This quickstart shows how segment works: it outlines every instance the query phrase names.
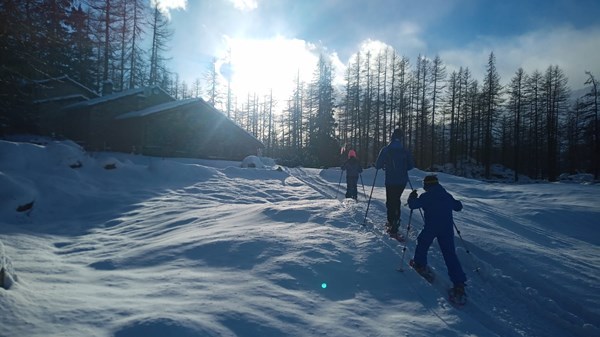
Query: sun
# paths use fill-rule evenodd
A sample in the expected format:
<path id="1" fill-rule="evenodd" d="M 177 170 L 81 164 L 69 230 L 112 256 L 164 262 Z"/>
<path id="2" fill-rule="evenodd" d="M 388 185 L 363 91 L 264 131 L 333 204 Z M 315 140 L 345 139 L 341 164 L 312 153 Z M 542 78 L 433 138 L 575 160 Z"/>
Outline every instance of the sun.
<path id="1" fill-rule="evenodd" d="M 314 45 L 298 39 L 288 39 L 279 36 L 271 39 L 245 39 L 227 38 L 227 55 L 221 59 L 222 64 L 219 68 L 225 80 L 230 76 L 232 92 L 239 98 L 255 94 L 261 96 L 269 95 L 272 89 L 273 96 L 279 99 L 286 99 L 291 95 L 296 85 L 296 80 L 299 76 L 301 82 L 310 82 L 317 64 L 319 55 Z"/>

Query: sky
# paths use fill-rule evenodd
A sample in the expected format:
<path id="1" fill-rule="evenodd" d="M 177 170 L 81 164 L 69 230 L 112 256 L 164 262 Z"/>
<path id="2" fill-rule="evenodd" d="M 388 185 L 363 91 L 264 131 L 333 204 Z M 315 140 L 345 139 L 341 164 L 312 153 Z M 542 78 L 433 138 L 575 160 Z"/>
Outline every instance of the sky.
<path id="1" fill-rule="evenodd" d="M 483 181 L 438 173 L 441 184 L 465 206 L 453 216 L 461 235 L 455 237 L 457 253 L 468 278 L 466 306 L 456 307 L 447 300 L 447 289 L 451 286 L 439 248 L 434 242 L 427 259 L 437 278 L 431 285 L 408 266 L 424 217 L 403 207 L 400 230 L 409 239 L 402 244 L 388 237 L 382 228 L 386 218 L 384 176 L 370 167 L 361 174 L 358 201 L 343 199 L 345 184 L 340 168 L 319 169 L 280 167 L 270 158 L 249 157 L 241 162 L 175 158 L 157 158 L 110 152 L 87 153 L 73 142 L 24 137 L 0 140 L 0 269 L 5 269 L 0 289 L 0 336 L 127 337 L 274 337 L 421 336 L 584 337 L 600 335 L 600 204 L 600 185 L 588 183 L 587 176 L 573 176 L 556 183 L 539 182 L 515 184 Z M 421 181 L 427 173 L 414 168 L 409 173 L 411 184 L 422 194 Z M 511 176 L 511 172 L 495 166 L 494 175 Z"/>
<path id="2" fill-rule="evenodd" d="M 482 79 L 490 52 L 495 52 L 499 72 L 503 83 L 507 83 L 520 66 L 529 74 L 535 70 L 545 71 L 549 65 L 559 65 L 567 74 L 571 88 L 576 90 L 582 88 L 586 79 L 585 70 L 600 78 L 600 2 L 596 0 L 431 0 L 423 1 L 401 0 L 197 0 L 162 0 L 162 5 L 168 9 L 175 34 L 171 46 L 173 69 L 189 84 L 202 75 L 215 57 L 223 63 L 230 58 L 233 69 L 232 86 L 236 93 L 247 91 L 265 93 L 272 88 L 276 93 L 290 91 L 298 74 L 303 81 L 310 81 L 320 52 L 332 59 L 339 82 L 351 57 L 359 51 L 376 50 L 384 46 L 390 46 L 413 62 L 420 55 L 432 58 L 439 54 L 449 71 L 468 66 L 476 78 Z"/>

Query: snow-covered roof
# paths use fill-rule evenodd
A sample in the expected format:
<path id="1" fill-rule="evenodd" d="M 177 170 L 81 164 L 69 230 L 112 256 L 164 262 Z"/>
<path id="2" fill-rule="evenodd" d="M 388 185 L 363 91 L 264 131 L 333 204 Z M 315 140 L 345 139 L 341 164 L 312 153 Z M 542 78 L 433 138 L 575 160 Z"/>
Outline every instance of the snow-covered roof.
<path id="1" fill-rule="evenodd" d="M 69 100 L 77 98 L 81 98 L 82 100 L 86 100 L 90 99 L 86 96 L 81 94 L 71 94 L 73 95 L 68 95 L 56 97 L 52 97 L 43 99 L 35 100 L 31 103 L 36 104 L 41 104 L 50 102 L 54 102 L 66 100 Z"/>
<path id="2" fill-rule="evenodd" d="M 76 86 L 80 87 L 80 88 L 85 90 L 95 97 L 99 97 L 100 96 L 98 93 L 91 89 L 85 86 L 79 82 L 71 78 L 67 75 L 63 75 L 63 76 L 45 79 L 32 81 L 32 83 L 42 85 L 50 82 L 57 81 L 66 81 L 71 83 Z"/>
<path id="3" fill-rule="evenodd" d="M 129 112 L 116 117 L 114 118 L 119 120 L 126 119 L 135 118 L 147 116 L 156 113 L 161 112 L 179 107 L 199 102 L 202 100 L 194 97 L 193 99 L 179 100 L 160 104 L 146 108 L 141 110 Z"/>
<path id="4" fill-rule="evenodd" d="M 118 92 L 92 99 L 82 102 L 80 102 L 66 106 L 64 109 L 74 109 L 84 107 L 92 106 L 129 96 L 144 95 L 146 91 L 155 92 L 158 90 L 168 96 L 171 96 L 158 86 L 152 86 L 154 87 L 138 88 L 134 88 Z"/>
<path id="5" fill-rule="evenodd" d="M 200 98 L 192 98 L 190 99 L 180 100 L 169 102 L 164 103 L 153 106 L 140 110 L 126 113 L 116 116 L 115 119 L 120 120 L 143 117 L 157 113 L 163 112 L 188 105 L 198 104 L 199 105 L 204 105 L 207 109 L 211 110 L 215 113 L 221 114 L 223 118 L 228 121 L 237 128 L 251 137 L 259 143 L 261 144 L 263 143 L 253 135 L 232 120 L 228 118 L 220 111 Z"/>
<path id="6" fill-rule="evenodd" d="M 63 109 L 71 109 L 95 105 L 124 97 L 138 94 L 143 93 L 144 88 L 135 88 L 103 96 L 82 102 L 80 102 L 67 106 Z"/>

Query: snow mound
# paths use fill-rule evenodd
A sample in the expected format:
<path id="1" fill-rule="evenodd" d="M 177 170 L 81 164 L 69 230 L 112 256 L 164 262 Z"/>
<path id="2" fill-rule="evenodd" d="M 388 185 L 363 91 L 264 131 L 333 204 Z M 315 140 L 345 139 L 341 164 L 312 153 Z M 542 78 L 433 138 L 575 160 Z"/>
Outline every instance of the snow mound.
<path id="1" fill-rule="evenodd" d="M 587 174 L 583 173 L 577 174 L 570 174 L 564 173 L 559 176 L 559 180 L 563 182 L 584 183 L 588 183 L 586 184 L 592 183 L 594 182 L 594 178 L 593 174 Z"/>
<path id="2" fill-rule="evenodd" d="M 19 209 L 35 200 L 37 193 L 31 182 L 23 180 L 18 180 L 0 171 L 0 215 L 7 215 L 15 212 L 15 210 Z"/>
<path id="3" fill-rule="evenodd" d="M 83 165 L 88 159 L 84 150 L 78 145 L 70 141 L 54 141 L 48 142 L 42 145 L 31 143 L 22 143 L 0 140 L 0 171 L 13 170 L 34 169 L 54 167 Z"/>
<path id="4" fill-rule="evenodd" d="M 186 337 L 192 337 L 207 336 L 206 331 L 200 331 L 188 326 L 184 323 L 168 318 L 154 318 L 150 319 L 145 319 L 133 322 L 119 330 L 113 335 L 116 337 L 134 337 L 138 336 L 153 337 L 173 336 Z M 216 334 L 211 334 L 208 336 L 216 336 Z"/>
<path id="5" fill-rule="evenodd" d="M 213 168 L 196 164 L 190 164 L 182 163 L 170 160 L 155 159 L 150 162 L 147 169 L 154 175 L 162 177 L 163 180 L 192 181 L 204 181 L 209 179 L 218 174 L 217 170 Z"/>
<path id="6" fill-rule="evenodd" d="M 270 168 L 276 165 L 275 161 L 271 158 L 265 157 L 260 157 L 252 155 L 245 158 L 244 158 L 241 164 L 241 167 L 246 168 L 258 168 L 262 169 L 266 168 Z"/>

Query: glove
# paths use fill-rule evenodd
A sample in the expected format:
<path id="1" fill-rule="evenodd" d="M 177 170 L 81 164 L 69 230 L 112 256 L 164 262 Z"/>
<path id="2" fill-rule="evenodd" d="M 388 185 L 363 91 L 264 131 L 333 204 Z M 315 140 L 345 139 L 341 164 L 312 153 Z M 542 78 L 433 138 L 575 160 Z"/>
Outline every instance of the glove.
<path id="1" fill-rule="evenodd" d="M 417 198 L 418 196 L 417 190 L 414 190 L 410 193 L 409 198 L 410 199 Z"/>

